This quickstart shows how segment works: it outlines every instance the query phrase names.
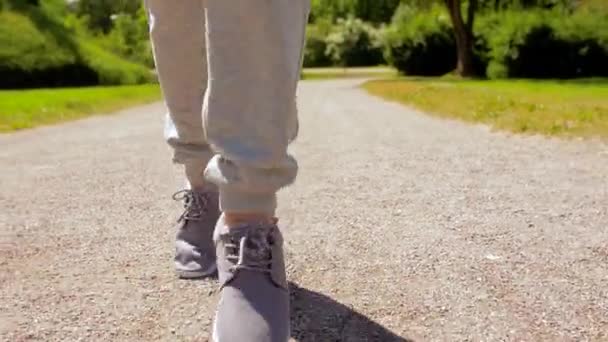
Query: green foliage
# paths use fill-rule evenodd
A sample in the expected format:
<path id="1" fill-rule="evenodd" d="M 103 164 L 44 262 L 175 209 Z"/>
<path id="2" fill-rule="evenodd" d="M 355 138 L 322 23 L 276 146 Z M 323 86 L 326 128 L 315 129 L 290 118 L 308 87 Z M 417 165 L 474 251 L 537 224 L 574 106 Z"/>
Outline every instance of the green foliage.
<path id="1" fill-rule="evenodd" d="M 352 13 L 356 18 L 360 18 L 362 20 L 374 23 L 389 23 L 400 2 L 399 0 L 358 0 L 354 1 Z"/>
<path id="2" fill-rule="evenodd" d="M 98 80 L 97 84 L 106 85 L 130 85 L 147 83 L 152 82 L 154 78 L 151 71 L 147 68 L 141 65 L 127 61 L 111 53 L 106 51 L 92 43 L 88 42 L 81 42 L 83 62 L 97 74 Z"/>
<path id="3" fill-rule="evenodd" d="M 14 12 L 4 11 L 0 13 L 0 67 L 6 69 L 21 69 L 25 71 L 30 71 L 56 67 L 67 64 L 74 63 L 76 59 L 74 52 L 70 47 L 62 46 L 62 42 L 58 41 L 58 37 L 49 32 L 40 31 L 32 21 L 27 17 Z"/>
<path id="4" fill-rule="evenodd" d="M 50 0 L 42 2 L 40 6 L 24 5 L 18 8 L 18 12 L 3 10 L 0 14 L 0 88 L 52 87 L 103 84 L 132 84 L 150 81 L 154 78 L 147 68 L 123 60 L 88 41 L 85 36 L 79 36 L 74 30 L 78 21 L 72 20 L 69 26 L 62 22 L 65 9 L 64 3 Z M 11 1 L 10 8 L 16 8 Z"/>
<path id="5" fill-rule="evenodd" d="M 390 21 L 395 10 L 398 6 L 401 0 L 312 0 L 311 5 L 311 20 L 314 22 L 320 18 L 325 18 L 334 22 L 341 18 L 345 18 L 353 16 L 367 22 L 378 23 L 386 23 Z"/>
<path id="6" fill-rule="evenodd" d="M 476 41 L 474 49 L 475 66 L 478 75 L 494 78 L 514 77 L 521 78 L 567 78 L 601 76 L 608 76 L 608 11 L 603 12 L 592 6 L 571 10 L 573 5 L 566 2 L 537 1 L 536 7 L 555 7 L 551 10 L 541 9 L 515 9 L 494 11 L 487 10 L 479 14 L 474 30 Z M 412 75 L 441 75 L 452 71 L 456 64 L 456 51 L 450 22 L 441 8 L 433 7 L 426 10 L 411 6 L 403 5 L 398 10 L 384 37 L 386 59 L 401 72 Z M 511 2 L 511 7 L 516 8 L 530 3 Z"/>
<path id="7" fill-rule="evenodd" d="M 328 19 L 319 19 L 313 24 L 309 25 L 307 32 L 307 40 L 304 52 L 304 67 L 345 66 L 372 66 L 384 63 L 382 52 L 380 36 L 380 30 L 375 28 L 374 26 L 359 19 L 351 17 L 347 19 L 340 19 L 334 24 Z"/>
<path id="8" fill-rule="evenodd" d="M 606 14 L 608 13 L 608 2 L 605 0 L 582 0 L 580 1 L 579 2 L 579 8 L 585 10 L 593 11 L 597 13 L 601 13 Z"/>
<path id="9" fill-rule="evenodd" d="M 392 23 L 386 30 L 384 34 L 385 56 L 389 63 L 403 73 L 410 75 L 441 75 L 453 70 L 456 65 L 456 48 L 449 18 L 442 7 L 434 6 L 429 10 L 421 12 L 411 6 L 403 5 L 397 10 Z"/>
<path id="10" fill-rule="evenodd" d="M 152 80 L 148 68 L 154 67 L 148 35 L 147 15 L 140 0 L 81 0 L 68 6 L 65 0 L 0 0 L 0 87 L 31 87 L 102 84 L 133 84 Z M 608 2 L 604 0 L 479 0 L 480 7 L 475 28 L 475 61 L 478 74 L 493 77 L 577 77 L 606 75 L 608 55 Z M 306 67 L 376 65 L 387 60 L 403 73 L 419 75 L 440 75 L 452 71 L 456 64 L 456 52 L 451 23 L 441 0 L 312 0 L 312 11 L 304 57 Z"/>
<path id="11" fill-rule="evenodd" d="M 76 8 L 76 12 L 78 20 L 86 30 L 78 30 L 83 34 L 95 40 L 96 43 L 115 54 L 136 63 L 145 65 L 151 68 L 154 66 L 149 36 L 147 13 L 142 2 L 138 0 L 80 0 Z"/>
<path id="12" fill-rule="evenodd" d="M 135 14 L 141 6 L 141 0 L 79 0 L 76 7 L 76 11 L 78 15 L 87 18 L 88 27 L 94 32 L 108 33 L 112 29 L 113 15 L 120 14 L 120 13 Z"/>
<path id="13" fill-rule="evenodd" d="M 327 54 L 327 45 L 326 40 L 330 33 L 332 28 L 332 23 L 328 20 L 324 19 L 322 20 L 318 20 L 313 24 L 309 25 L 307 29 L 307 33 L 306 45 L 304 51 L 304 67 L 326 67 L 332 65 L 332 60 Z"/>
<path id="14" fill-rule="evenodd" d="M 327 38 L 327 48 L 326 52 L 330 57 L 335 65 L 348 66 L 369 66 L 378 65 L 383 62 L 382 52 L 379 41 L 379 35 L 374 27 L 358 18 L 350 17 L 346 19 L 338 19 L 337 23 Z"/>
<path id="15" fill-rule="evenodd" d="M 71 34 L 61 23 L 60 16 L 65 8 L 63 3 L 52 0 L 46 1 L 37 6 L 12 0 L 7 2 L 9 8 L 16 11 L 6 10 L 0 12 L 0 88 L 17 87 L 59 86 L 69 84 L 85 84 L 91 81 L 92 72 L 79 62 L 78 47 Z M 69 79 L 73 77 L 78 79 Z"/>
<path id="16" fill-rule="evenodd" d="M 493 10 L 516 9 L 539 8 L 543 9 L 560 8 L 573 8 L 581 1 L 577 0 L 481 0 L 480 4 L 482 8 Z"/>
<path id="17" fill-rule="evenodd" d="M 343 0 L 334 0 L 330 1 L 324 0 L 311 0 L 311 10 L 310 21 L 315 23 L 319 20 L 323 19 L 327 19 L 331 22 L 335 21 L 338 17 L 346 17 L 348 13 L 347 1 Z"/>
<path id="18" fill-rule="evenodd" d="M 556 11 L 530 10 L 526 11 L 509 11 L 490 15 L 481 19 L 478 29 L 488 44 L 490 62 L 488 68 L 488 76 L 492 78 L 514 77 L 523 78 L 567 78 L 597 76 L 608 76 L 608 16 L 585 11 L 577 12 L 571 15 Z"/>
<path id="19" fill-rule="evenodd" d="M 127 59 L 134 62 L 145 65 L 151 68 L 154 66 L 151 45 L 149 41 L 149 33 L 146 13 L 142 5 L 134 15 L 125 13 L 116 15 L 113 23 L 113 27 L 109 34 L 99 36 L 98 40 L 100 44 L 114 53 Z"/>

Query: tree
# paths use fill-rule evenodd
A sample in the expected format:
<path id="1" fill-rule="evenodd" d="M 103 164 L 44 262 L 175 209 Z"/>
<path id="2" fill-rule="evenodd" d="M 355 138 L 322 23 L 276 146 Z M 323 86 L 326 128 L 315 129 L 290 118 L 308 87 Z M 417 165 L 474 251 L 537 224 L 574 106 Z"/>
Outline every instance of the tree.
<path id="1" fill-rule="evenodd" d="M 467 17 L 465 22 L 462 13 L 462 0 L 444 0 L 444 2 L 447 7 L 452 23 L 454 31 L 454 35 L 457 47 L 457 55 L 458 59 L 457 68 L 457 72 L 460 76 L 467 77 L 475 76 L 473 45 L 474 45 L 474 38 L 473 27 L 478 4 L 478 0 L 468 0 Z"/>

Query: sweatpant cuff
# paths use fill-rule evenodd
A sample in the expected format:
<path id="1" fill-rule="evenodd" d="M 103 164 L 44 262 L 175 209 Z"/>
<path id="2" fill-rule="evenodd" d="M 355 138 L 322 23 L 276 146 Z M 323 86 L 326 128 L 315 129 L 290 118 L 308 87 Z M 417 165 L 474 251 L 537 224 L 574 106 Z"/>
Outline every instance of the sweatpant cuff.
<path id="1" fill-rule="evenodd" d="M 242 213 L 262 213 L 272 215 L 274 215 L 277 207 L 277 198 L 276 193 L 256 193 L 231 190 L 221 187 L 220 188 L 220 207 L 223 212 Z"/>

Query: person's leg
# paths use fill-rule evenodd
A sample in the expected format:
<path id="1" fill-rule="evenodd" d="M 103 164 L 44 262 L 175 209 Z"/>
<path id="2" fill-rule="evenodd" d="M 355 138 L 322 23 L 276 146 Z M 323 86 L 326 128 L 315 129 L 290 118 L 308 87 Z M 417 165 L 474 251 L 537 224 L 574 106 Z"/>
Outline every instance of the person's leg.
<path id="1" fill-rule="evenodd" d="M 207 31 L 210 80 L 204 111 L 204 124 L 209 141 L 218 153 L 210 162 L 205 172 L 206 178 L 219 186 L 221 207 L 224 213 L 217 226 L 215 236 L 217 247 L 219 277 L 222 288 L 220 302 L 214 326 L 214 338 L 216 342 L 240 341 L 286 341 L 289 337 L 289 301 L 282 248 L 282 238 L 275 221 L 276 191 L 294 182 L 297 172 L 297 163 L 287 152 L 288 144 L 297 134 L 296 89 L 299 78 L 306 23 L 310 6 L 308 0 L 273 0 L 236 2 L 209 0 L 207 4 Z"/>
<path id="2" fill-rule="evenodd" d="M 168 111 L 165 126 L 165 138 L 174 151 L 174 162 L 184 165 L 187 179 L 194 188 L 203 186 L 203 171 L 213 154 L 206 140 L 202 123 L 203 98 L 207 87 L 207 70 L 205 32 L 205 14 L 202 0 L 146 0 L 150 21 L 150 34 L 153 46 L 156 68 Z"/>
<path id="3" fill-rule="evenodd" d="M 202 124 L 202 104 L 207 85 L 207 74 L 205 24 L 205 13 L 203 0 L 145 0 L 150 20 L 150 34 L 153 45 L 156 68 L 168 111 L 165 128 L 165 138 L 174 151 L 173 162 L 184 165 L 185 175 L 190 187 L 173 197 L 184 201 L 185 211 L 180 219 L 176 243 L 175 265 L 179 275 L 185 278 L 190 278 L 206 276 L 215 271 L 215 250 L 212 239 L 212 232 L 219 214 L 217 189 L 214 185 L 204 182 L 203 172 L 213 154 L 206 140 Z"/>
<path id="4" fill-rule="evenodd" d="M 206 177 L 220 187 L 222 211 L 229 214 L 262 214 L 273 217 L 276 206 L 276 191 L 294 181 L 297 171 L 297 163 L 287 152 L 288 143 L 296 137 L 298 127 L 295 94 L 300 72 L 305 27 L 309 4 L 307 0 L 267 0 L 241 3 L 237 6 L 228 1 L 208 1 L 208 58 L 211 81 L 205 104 L 204 117 L 207 136 L 217 153 L 207 167 Z"/>

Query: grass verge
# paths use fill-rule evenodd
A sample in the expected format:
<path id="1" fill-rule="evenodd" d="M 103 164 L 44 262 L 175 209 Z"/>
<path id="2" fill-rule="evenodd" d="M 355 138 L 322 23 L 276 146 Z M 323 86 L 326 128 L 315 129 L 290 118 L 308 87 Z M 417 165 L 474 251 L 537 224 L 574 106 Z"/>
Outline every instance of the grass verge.
<path id="1" fill-rule="evenodd" d="M 323 68 L 305 68 L 302 72 L 302 80 L 326 80 L 350 78 L 385 78 L 394 77 L 397 75 L 397 71 L 391 68 L 381 66 L 379 67 L 357 67 L 341 68 L 337 67 Z"/>
<path id="2" fill-rule="evenodd" d="M 520 133 L 538 133 L 548 135 L 579 137 L 608 137 L 608 79 L 591 79 L 564 81 L 500 80 L 495 81 L 436 78 L 398 78 L 396 79 L 370 81 L 363 85 L 368 92 L 386 99 L 414 106 L 421 110 L 437 116 L 487 124 L 495 128 Z"/>
<path id="3" fill-rule="evenodd" d="M 19 90 L 0 91 L 0 132 L 7 132 L 76 119 L 99 113 L 108 113 L 134 105 L 152 102 L 160 99 L 160 90 L 157 84 L 150 84 L 146 85 L 78 88 Z"/>

